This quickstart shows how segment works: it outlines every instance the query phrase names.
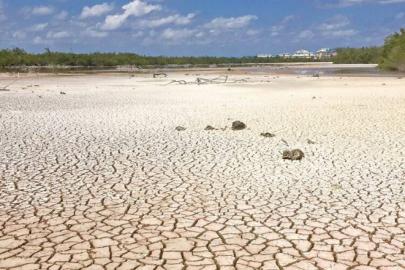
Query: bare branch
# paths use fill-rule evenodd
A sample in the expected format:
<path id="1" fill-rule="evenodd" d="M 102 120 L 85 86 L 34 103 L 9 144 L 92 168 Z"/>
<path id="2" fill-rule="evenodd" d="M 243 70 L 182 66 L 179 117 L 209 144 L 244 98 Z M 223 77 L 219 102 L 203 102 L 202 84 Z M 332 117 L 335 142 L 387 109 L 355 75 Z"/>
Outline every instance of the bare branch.
<path id="1" fill-rule="evenodd" d="M 153 78 L 166 77 L 167 77 L 167 74 L 165 73 L 153 73 Z"/>
<path id="2" fill-rule="evenodd" d="M 2 88 L 0 88 L 0 91 L 9 91 L 11 90 L 7 89 L 7 87 L 13 84 L 19 80 L 20 79 L 18 79 L 14 81 Z"/>

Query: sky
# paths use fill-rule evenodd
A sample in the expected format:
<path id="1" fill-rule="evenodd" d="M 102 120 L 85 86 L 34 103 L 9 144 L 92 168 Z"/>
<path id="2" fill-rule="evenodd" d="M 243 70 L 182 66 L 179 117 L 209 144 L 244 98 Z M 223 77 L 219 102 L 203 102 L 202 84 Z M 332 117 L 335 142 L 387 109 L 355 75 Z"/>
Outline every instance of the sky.
<path id="1" fill-rule="evenodd" d="M 250 56 L 264 53 L 268 54 L 293 53 L 301 48 L 313 52 L 323 48 L 377 46 L 382 45 L 387 36 L 405 26 L 405 0 L 0 0 L 0 49 L 19 47 L 29 52 L 42 53 L 47 48 L 53 51 L 81 53 L 98 52 L 130 52 L 142 55 L 193 56 Z"/>

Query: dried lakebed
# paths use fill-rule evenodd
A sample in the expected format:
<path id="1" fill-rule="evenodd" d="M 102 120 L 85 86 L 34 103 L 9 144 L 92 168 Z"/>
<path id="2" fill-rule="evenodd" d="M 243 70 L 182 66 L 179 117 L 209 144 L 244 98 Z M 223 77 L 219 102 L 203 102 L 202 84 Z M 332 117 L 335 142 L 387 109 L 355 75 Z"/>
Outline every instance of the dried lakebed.
<path id="1" fill-rule="evenodd" d="M 190 80 L 193 75 L 154 79 L 116 75 L 77 77 L 27 77 L 12 85 L 9 92 L 0 92 L 0 269 L 291 269 L 379 269 L 384 270 L 405 269 L 405 162 L 405 94 L 403 81 L 395 78 L 321 78 L 285 76 L 275 79 L 262 76 L 236 77 L 248 81 L 242 84 L 194 85 L 164 85 L 173 80 Z M 282 152 L 291 149 L 301 149 L 306 155 L 299 161 L 282 160 Z M 231 126 L 238 119 L 248 125 L 245 130 L 233 131 Z M 174 129 L 179 126 L 186 128 L 180 132 Z"/>

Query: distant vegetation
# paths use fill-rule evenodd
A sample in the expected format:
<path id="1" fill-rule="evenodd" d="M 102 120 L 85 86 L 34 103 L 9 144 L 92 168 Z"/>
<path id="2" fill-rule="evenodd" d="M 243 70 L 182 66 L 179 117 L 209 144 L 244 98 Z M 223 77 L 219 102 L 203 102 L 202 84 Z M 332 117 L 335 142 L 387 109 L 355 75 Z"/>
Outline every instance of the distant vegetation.
<path id="1" fill-rule="evenodd" d="M 247 57 L 235 58 L 201 56 L 203 57 L 187 57 L 143 56 L 132 53 L 100 53 L 80 54 L 57 52 L 52 52 L 48 47 L 43 54 L 36 54 L 28 53 L 24 50 L 20 48 L 0 50 L 0 67 L 23 66 L 52 66 L 56 65 L 63 66 L 101 67 L 110 67 L 131 65 L 140 67 L 153 66 L 178 65 L 199 65 L 232 64 L 236 65 L 246 63 L 262 63 L 301 62 L 313 62 L 318 60 L 310 59 L 284 59 L 280 57 L 270 58 Z"/>
<path id="2" fill-rule="evenodd" d="M 395 33 L 391 35 L 386 38 L 385 43 L 382 48 L 381 55 L 380 67 L 384 69 L 388 69 L 395 70 L 405 71 L 405 29 L 401 29 L 399 33 Z"/>
<path id="3" fill-rule="evenodd" d="M 350 64 L 361 63 L 368 64 L 370 63 L 379 64 L 379 68 L 388 70 L 392 70 L 405 71 L 405 29 L 401 29 L 399 33 L 395 33 L 387 37 L 383 46 L 379 47 L 351 48 L 337 48 L 338 55 L 331 59 L 334 63 L 345 64 Z"/>
<path id="4" fill-rule="evenodd" d="M 45 66 L 65 66 L 98 67 L 133 66 L 142 67 L 155 67 L 171 65 L 186 66 L 195 66 L 197 65 L 201 67 L 213 65 L 240 65 L 248 63 L 276 63 L 325 61 L 325 59 L 320 60 L 312 59 L 299 59 L 295 58 L 285 59 L 281 57 L 268 58 L 248 57 L 235 58 L 202 56 L 200 57 L 176 57 L 154 56 L 144 56 L 132 53 L 100 53 L 80 54 L 57 52 L 53 52 L 47 47 L 44 53 L 40 54 L 29 53 L 20 48 L 0 50 L 0 67 Z M 405 71 L 405 29 L 401 29 L 399 33 L 394 33 L 386 38 L 385 43 L 382 47 L 344 48 L 337 48 L 338 55 L 329 60 L 339 64 L 361 64 L 378 63 L 380 68 L 384 69 Z"/>
<path id="5" fill-rule="evenodd" d="M 378 64 L 381 60 L 381 47 L 364 47 L 362 48 L 337 48 L 336 51 L 338 53 L 337 56 L 333 57 L 332 60 L 335 64 Z"/>

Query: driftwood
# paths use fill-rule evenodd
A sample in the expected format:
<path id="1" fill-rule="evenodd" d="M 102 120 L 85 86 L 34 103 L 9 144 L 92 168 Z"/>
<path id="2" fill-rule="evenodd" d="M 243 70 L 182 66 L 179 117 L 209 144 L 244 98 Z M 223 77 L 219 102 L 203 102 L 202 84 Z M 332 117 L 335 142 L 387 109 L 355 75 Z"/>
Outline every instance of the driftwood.
<path id="1" fill-rule="evenodd" d="M 16 80 L 5 86 L 0 88 L 0 91 L 9 91 L 11 90 L 7 89 L 7 87 L 13 84 L 19 80 L 18 78 L 17 80 Z"/>
<path id="2" fill-rule="evenodd" d="M 166 77 L 167 77 L 167 74 L 165 73 L 153 73 L 153 78 Z"/>
<path id="3" fill-rule="evenodd" d="M 198 85 L 203 84 L 225 83 L 227 82 L 228 78 L 228 76 L 222 75 L 222 76 L 212 79 L 197 78 L 196 80 Z"/>
<path id="4" fill-rule="evenodd" d="M 165 85 L 165 86 L 175 83 L 177 83 L 181 85 L 185 85 L 188 83 L 186 81 L 182 80 L 172 80 L 171 82 Z"/>
<path id="5" fill-rule="evenodd" d="M 190 85 L 195 84 L 199 85 L 210 84 L 214 84 L 233 83 L 247 83 L 247 81 L 248 80 L 244 79 L 235 80 L 231 82 L 228 81 L 228 76 L 224 75 L 223 75 L 213 79 L 208 79 L 200 77 L 197 78 L 196 81 L 188 82 L 184 80 L 173 80 L 170 82 L 162 86 L 166 86 L 171 84 L 176 83 L 180 85 Z"/>

